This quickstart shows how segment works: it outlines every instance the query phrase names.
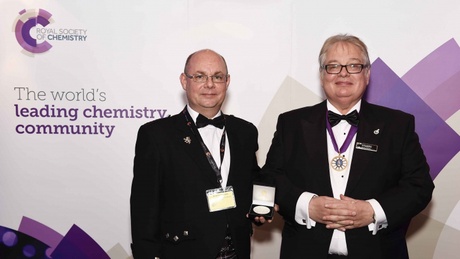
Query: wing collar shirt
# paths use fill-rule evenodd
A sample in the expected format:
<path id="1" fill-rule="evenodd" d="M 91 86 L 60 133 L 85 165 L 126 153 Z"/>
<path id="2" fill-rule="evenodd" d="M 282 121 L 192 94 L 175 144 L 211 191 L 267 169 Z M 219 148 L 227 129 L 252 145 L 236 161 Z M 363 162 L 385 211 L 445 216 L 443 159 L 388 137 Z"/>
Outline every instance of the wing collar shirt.
<path id="1" fill-rule="evenodd" d="M 223 132 L 225 127 L 222 129 L 216 127 L 212 125 L 208 125 L 198 129 L 198 130 L 203 141 L 206 146 L 211 153 L 214 160 L 219 168 L 220 167 L 222 179 L 222 188 L 226 188 L 229 173 L 230 163 L 230 146 L 227 134 L 225 137 L 225 151 L 223 160 L 221 163 L 220 156 L 220 143 Z M 199 113 L 195 111 L 187 105 L 187 109 L 189 113 L 195 124 Z M 220 111 L 211 119 L 213 119 L 221 115 L 223 113 Z"/>
<path id="2" fill-rule="evenodd" d="M 346 152 L 342 152 L 348 162 L 348 166 L 343 171 L 335 171 L 329 163 L 329 171 L 331 184 L 333 192 L 334 198 L 340 199 L 340 194 L 344 194 L 349 176 L 356 138 L 355 134 Z M 316 222 L 309 218 L 308 205 L 311 199 L 318 195 L 308 192 L 304 192 L 297 201 L 295 219 L 298 224 L 305 225 L 309 229 L 315 226 Z M 348 255 L 345 232 L 334 230 L 329 250 L 330 254 Z M 386 227 L 387 223 L 385 214 L 380 204 L 374 199 L 368 200 L 374 210 L 376 223 L 372 223 L 368 225 L 369 231 L 372 231 L 374 235 L 382 228 Z M 347 136 L 351 127 L 349 123 L 343 120 L 341 122 L 332 128 L 333 133 L 339 147 L 341 147 Z M 330 161 L 338 154 L 334 149 L 331 138 L 327 132 L 328 161 Z M 327 109 L 340 115 L 340 112 L 327 100 Z M 357 110 L 359 112 L 360 110 L 361 100 L 349 111 Z"/>

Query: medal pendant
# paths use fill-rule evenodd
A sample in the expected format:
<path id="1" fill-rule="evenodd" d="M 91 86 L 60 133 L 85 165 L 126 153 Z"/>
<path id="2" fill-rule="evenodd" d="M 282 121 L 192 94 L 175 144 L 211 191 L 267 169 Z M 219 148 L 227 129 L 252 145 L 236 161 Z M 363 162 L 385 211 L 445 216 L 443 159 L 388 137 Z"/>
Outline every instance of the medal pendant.
<path id="1" fill-rule="evenodd" d="M 338 171 L 342 171 L 342 170 L 346 169 L 348 162 L 346 158 L 343 155 L 339 154 L 333 158 L 331 162 L 331 166 L 334 170 Z"/>

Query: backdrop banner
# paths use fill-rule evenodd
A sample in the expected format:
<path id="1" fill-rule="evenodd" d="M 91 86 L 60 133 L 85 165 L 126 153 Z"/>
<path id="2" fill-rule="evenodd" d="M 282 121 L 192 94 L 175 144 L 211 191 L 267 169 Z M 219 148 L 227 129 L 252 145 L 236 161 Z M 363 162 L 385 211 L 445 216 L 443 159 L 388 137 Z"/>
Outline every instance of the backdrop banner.
<path id="1" fill-rule="evenodd" d="M 144 123 L 178 113 L 187 104 L 179 79 L 187 56 L 198 49 L 211 48 L 226 57 L 232 80 L 223 110 L 254 123 L 259 131 L 258 162 L 262 166 L 273 136 L 278 115 L 291 109 L 315 104 L 324 99 L 319 81 L 317 56 L 324 40 L 337 33 L 348 33 L 360 37 L 368 46 L 372 64 L 371 79 L 365 98 L 370 102 L 409 112 L 416 116 L 416 129 L 428 160 L 436 187 L 431 204 L 412 221 L 408 235 L 410 258 L 456 258 L 460 236 L 460 155 L 460 57 L 458 15 L 460 11 L 460 2 L 456 0 L 418 1 L 374 1 L 354 0 L 346 1 L 258 0 L 248 1 L 236 0 L 100 1 L 0 0 L 1 13 L 0 20 L 0 144 L 0 258 L 13 255 L 17 258 L 132 258 L 129 205 L 135 142 L 138 128 Z M 276 214 L 273 223 L 253 228 L 252 257 L 256 259 L 278 258 L 281 240 L 282 217 Z"/>

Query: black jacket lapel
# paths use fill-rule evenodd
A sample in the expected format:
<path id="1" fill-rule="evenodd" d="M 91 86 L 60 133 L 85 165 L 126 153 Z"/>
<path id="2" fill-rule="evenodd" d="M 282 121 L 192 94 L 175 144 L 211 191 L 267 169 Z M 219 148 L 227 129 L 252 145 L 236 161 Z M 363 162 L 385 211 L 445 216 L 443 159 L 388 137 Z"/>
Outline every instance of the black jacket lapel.
<path id="1" fill-rule="evenodd" d="M 208 161 L 206 157 L 203 149 L 200 143 L 200 138 L 195 134 L 198 134 L 198 131 L 193 123 L 189 126 L 184 115 L 181 113 L 176 116 L 175 125 L 177 132 L 177 141 L 179 141 L 178 148 L 183 148 L 184 150 L 191 158 L 196 164 L 198 170 L 194 169 L 193 171 L 199 171 L 199 174 L 202 174 L 205 179 L 208 179 L 214 183 L 218 187 L 216 175 Z M 189 128 L 192 127 L 193 131 Z M 178 163 L 181 161 L 177 161 Z"/>
<path id="2" fill-rule="evenodd" d="M 375 155 L 374 157 L 373 151 L 364 150 L 355 148 L 357 143 L 362 143 L 380 146 L 381 138 L 380 132 L 385 129 L 383 123 L 378 120 L 378 116 L 369 104 L 363 100 L 361 105 L 360 114 L 360 120 L 356 140 L 354 147 L 353 156 L 348 183 L 347 182 L 346 194 L 351 193 L 358 184 L 363 174 L 372 173 L 372 166 L 378 166 L 378 161 L 374 161 Z"/>

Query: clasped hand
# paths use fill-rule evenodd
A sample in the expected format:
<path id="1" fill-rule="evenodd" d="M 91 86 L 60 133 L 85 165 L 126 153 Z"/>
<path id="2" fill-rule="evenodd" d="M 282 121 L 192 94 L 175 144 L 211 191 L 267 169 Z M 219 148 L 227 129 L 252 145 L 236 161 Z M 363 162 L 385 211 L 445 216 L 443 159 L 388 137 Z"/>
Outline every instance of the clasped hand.
<path id="1" fill-rule="evenodd" d="M 309 205 L 309 214 L 311 219 L 315 221 L 326 225 L 326 228 L 333 229 L 337 229 L 341 231 L 345 231 L 351 229 L 363 227 L 368 225 L 374 221 L 373 217 L 374 211 L 369 202 L 362 200 L 357 200 L 340 194 L 340 199 L 324 196 L 319 196 L 312 199 Z"/>

